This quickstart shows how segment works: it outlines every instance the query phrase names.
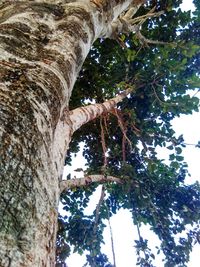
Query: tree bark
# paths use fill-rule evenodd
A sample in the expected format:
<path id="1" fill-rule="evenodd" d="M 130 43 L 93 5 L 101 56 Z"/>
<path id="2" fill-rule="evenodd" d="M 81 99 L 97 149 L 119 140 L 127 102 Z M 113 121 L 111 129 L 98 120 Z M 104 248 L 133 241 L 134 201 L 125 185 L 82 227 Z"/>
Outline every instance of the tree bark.
<path id="1" fill-rule="evenodd" d="M 86 57 L 93 42 L 99 37 L 110 35 L 112 22 L 117 18 L 119 14 L 127 8 L 132 1 L 130 0 L 63 1 L 63 4 L 56 4 L 60 1 L 45 0 L 47 1 L 4 1 L 0 6 L 0 63 L 1 67 L 0 78 L 0 174 L 1 183 L 0 192 L 0 266 L 4 267 L 37 266 L 55 266 L 55 245 L 57 218 L 57 210 L 59 198 L 59 182 L 62 174 L 64 159 L 74 128 L 68 108 L 68 104 L 73 86 L 79 71 Z"/>
<path id="2" fill-rule="evenodd" d="M 119 184 L 123 184 L 124 181 L 122 179 L 112 176 L 107 176 L 100 174 L 96 174 L 98 175 L 87 175 L 86 177 L 82 178 L 76 178 L 69 180 L 64 180 L 60 182 L 60 192 L 62 193 L 63 191 L 75 188 L 87 186 L 88 184 L 95 183 L 105 183 L 114 182 Z"/>
<path id="3" fill-rule="evenodd" d="M 78 129 L 83 125 L 92 120 L 100 116 L 104 113 L 108 113 L 110 111 L 130 93 L 133 91 L 133 88 L 128 88 L 123 92 L 115 97 L 106 101 L 102 103 L 92 104 L 84 107 L 80 107 L 70 111 L 70 117 L 69 115 L 70 120 L 72 123 L 72 132 L 74 132 Z"/>

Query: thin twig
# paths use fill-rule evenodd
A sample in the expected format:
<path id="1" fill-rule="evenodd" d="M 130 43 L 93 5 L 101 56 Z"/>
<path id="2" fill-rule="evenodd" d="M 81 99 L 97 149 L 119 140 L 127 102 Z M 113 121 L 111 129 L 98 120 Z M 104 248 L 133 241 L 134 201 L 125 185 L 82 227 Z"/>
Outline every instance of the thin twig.
<path id="1" fill-rule="evenodd" d="M 137 39 L 138 38 L 142 43 L 147 45 L 148 44 L 153 44 L 160 45 L 158 44 L 164 45 L 175 44 L 173 43 L 160 41 L 158 40 L 154 40 L 148 39 L 144 36 L 142 35 L 140 31 L 136 32 Z"/>
<path id="2" fill-rule="evenodd" d="M 159 17 L 161 15 L 165 13 L 162 11 L 159 12 L 153 13 L 147 13 L 146 15 L 140 16 L 130 20 L 130 22 L 132 25 L 138 23 L 141 25 L 149 18 L 155 17 Z"/>
<path id="3" fill-rule="evenodd" d="M 116 116 L 118 120 L 119 125 L 122 132 L 122 133 L 129 144 L 131 151 L 132 149 L 132 144 L 129 138 L 128 138 L 126 133 L 127 131 L 124 125 L 123 126 L 123 121 L 121 117 L 119 116 L 119 112 L 115 107 L 114 111 Z"/>
<path id="4" fill-rule="evenodd" d="M 161 100 L 158 95 L 153 84 L 150 86 L 152 86 L 154 94 L 158 101 L 163 105 L 176 106 L 178 105 L 175 103 L 169 103 Z"/>
<path id="5" fill-rule="evenodd" d="M 104 161 L 103 165 L 104 169 L 104 172 L 107 166 L 107 159 L 106 154 L 107 150 L 105 140 L 104 127 L 103 129 L 102 117 L 100 117 L 100 121 L 101 135 L 101 141 L 103 153 Z"/>
<path id="6" fill-rule="evenodd" d="M 197 92 L 196 92 L 191 96 L 194 97 L 200 92 L 200 89 L 198 89 Z"/>
<path id="7" fill-rule="evenodd" d="M 95 215 L 95 221 L 93 231 L 94 235 L 96 235 L 97 229 L 98 224 L 99 220 L 100 209 L 102 204 L 104 200 L 105 194 L 105 188 L 106 187 L 102 186 L 101 193 L 98 204 L 97 205 Z"/>
<path id="8" fill-rule="evenodd" d="M 98 203 L 96 207 L 95 216 L 95 220 L 93 230 L 93 234 L 95 238 L 97 235 L 97 226 L 98 228 L 99 219 L 100 209 L 104 200 L 105 194 L 105 188 L 106 187 L 102 186 L 101 193 Z M 92 246 L 93 252 L 95 249 L 95 241 L 94 243 L 93 241 Z M 93 267 L 97 266 L 96 265 L 94 262 L 94 259 L 92 259 L 93 261 L 94 266 Z"/>
<path id="9" fill-rule="evenodd" d="M 116 267 L 116 258 L 114 246 L 114 242 L 113 233 L 110 221 L 110 216 L 109 211 L 107 205 L 106 206 L 108 218 L 108 222 L 110 233 L 111 244 L 113 259 L 114 267 Z"/>

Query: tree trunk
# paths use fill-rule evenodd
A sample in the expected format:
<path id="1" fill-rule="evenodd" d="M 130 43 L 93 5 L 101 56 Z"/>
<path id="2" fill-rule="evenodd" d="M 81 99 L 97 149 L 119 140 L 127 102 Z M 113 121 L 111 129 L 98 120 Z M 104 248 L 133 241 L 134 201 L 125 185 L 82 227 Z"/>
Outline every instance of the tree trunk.
<path id="1" fill-rule="evenodd" d="M 55 266 L 55 245 L 57 218 L 57 210 L 59 198 L 59 181 L 62 174 L 64 158 L 72 135 L 73 127 L 72 122 L 69 117 L 68 104 L 73 86 L 79 71 L 86 57 L 93 42 L 99 37 L 111 34 L 111 22 L 130 4 L 131 0 L 95 1 L 62 1 L 72 3 L 56 5 L 56 1 L 4 1 L 0 6 L 0 63 L 1 67 L 0 78 L 0 97 L 1 101 L 0 114 L 0 177 L 1 181 L 0 194 L 0 266 L 4 267 L 9 266 L 13 267 L 26 266 Z"/>

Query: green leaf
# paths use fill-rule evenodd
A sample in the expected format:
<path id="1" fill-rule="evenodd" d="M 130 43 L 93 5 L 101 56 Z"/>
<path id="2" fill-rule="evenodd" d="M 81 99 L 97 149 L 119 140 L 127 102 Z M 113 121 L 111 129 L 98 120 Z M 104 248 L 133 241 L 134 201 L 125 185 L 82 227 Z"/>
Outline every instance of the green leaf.
<path id="1" fill-rule="evenodd" d="M 180 147 L 176 147 L 175 149 L 177 154 L 181 154 L 182 153 L 182 149 Z"/>
<path id="2" fill-rule="evenodd" d="M 177 161 L 183 161 L 184 159 L 184 157 L 182 156 L 177 156 L 175 157 Z"/>

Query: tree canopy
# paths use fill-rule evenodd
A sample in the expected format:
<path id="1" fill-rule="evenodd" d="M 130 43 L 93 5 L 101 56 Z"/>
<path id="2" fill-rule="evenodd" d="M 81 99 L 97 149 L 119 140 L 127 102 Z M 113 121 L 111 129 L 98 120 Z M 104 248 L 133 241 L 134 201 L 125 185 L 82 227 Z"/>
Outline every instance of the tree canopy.
<path id="1" fill-rule="evenodd" d="M 57 240 L 57 259 L 58 267 L 70 254 L 72 245 L 75 252 L 82 253 L 87 252 L 87 266 L 100 266 L 108 267 L 113 265 L 109 263 L 107 256 L 101 253 L 101 245 L 103 241 L 103 231 L 105 227 L 105 220 L 109 218 L 121 208 L 128 209 L 132 213 L 133 222 L 138 228 L 138 240 L 134 240 L 137 251 L 137 265 L 142 266 L 153 266 L 153 260 L 156 256 L 151 253 L 146 237 L 140 234 L 139 229 L 143 223 L 149 225 L 154 233 L 160 238 L 161 246 L 157 249 L 163 251 L 165 266 L 186 266 L 194 243 L 200 241 L 198 226 L 200 218 L 200 187 L 198 183 L 187 185 L 184 180 L 188 174 L 187 165 L 182 154 L 182 149 L 186 146 L 183 135 L 177 136 L 172 127 L 172 120 L 182 114 L 191 114 L 199 109 L 199 100 L 196 94 L 199 87 L 199 61 L 200 29 L 199 18 L 200 4 L 197 0 L 193 1 L 196 8 L 195 12 L 184 12 L 179 8 L 182 1 L 160 0 L 151 0 L 138 10 L 135 18 L 145 15 L 150 10 L 157 12 L 165 11 L 160 16 L 137 21 L 141 31 L 135 34 L 126 35 L 122 34 L 113 40 L 101 39 L 96 42 L 86 60 L 75 86 L 70 102 L 71 109 L 93 103 L 101 103 L 129 87 L 134 89 L 116 108 L 81 127 L 74 135 L 66 159 L 66 165 L 71 163 L 71 155 L 78 152 L 80 142 L 84 142 L 84 148 L 83 155 L 87 161 L 87 175 L 101 174 L 105 177 L 101 197 L 97 206 L 92 215 L 85 215 L 85 209 L 89 202 L 90 197 L 97 188 L 98 183 L 92 183 L 63 192 L 60 198 L 67 216 L 59 215 L 59 228 Z M 159 157 L 157 147 L 165 147 L 169 152 L 169 163 Z M 109 175 L 120 178 L 120 183 L 105 182 Z M 185 226 L 190 226 L 188 232 Z"/>

